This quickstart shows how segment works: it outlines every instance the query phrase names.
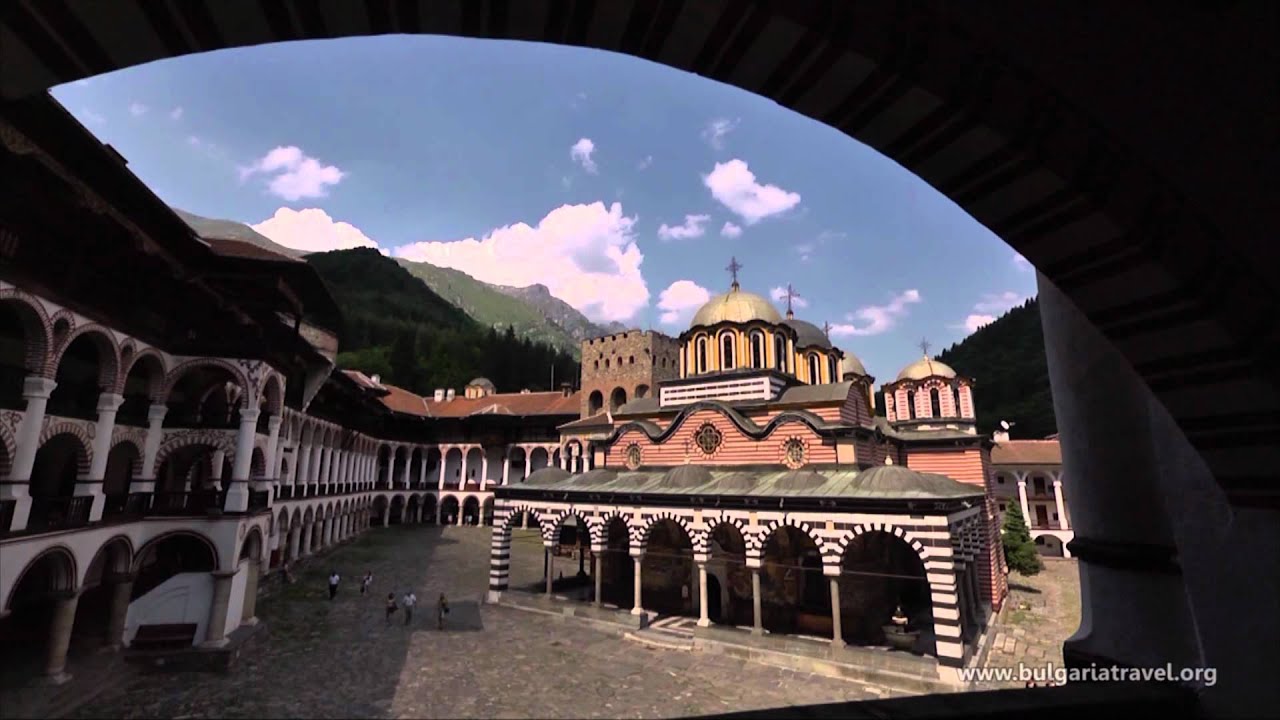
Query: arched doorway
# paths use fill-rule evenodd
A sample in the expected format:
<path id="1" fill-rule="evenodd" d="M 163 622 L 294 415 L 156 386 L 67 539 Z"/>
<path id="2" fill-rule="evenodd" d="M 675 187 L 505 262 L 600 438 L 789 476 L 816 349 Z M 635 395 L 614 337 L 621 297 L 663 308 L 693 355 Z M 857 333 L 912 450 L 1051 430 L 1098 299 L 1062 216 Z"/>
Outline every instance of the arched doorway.
<path id="1" fill-rule="evenodd" d="M 478 525 L 480 508 L 479 501 L 476 496 L 467 496 L 462 505 L 462 519 L 460 524 L 469 525 Z"/>
<path id="2" fill-rule="evenodd" d="M 605 548 L 602 559 L 602 600 L 619 608 L 630 609 L 634 607 L 634 572 L 632 559 L 630 555 L 630 534 L 626 522 L 619 517 L 613 516 L 608 521 L 605 527 Z"/>
<path id="3" fill-rule="evenodd" d="M 421 505 L 420 496 L 416 494 L 409 496 L 405 506 L 405 524 L 411 524 L 419 522 L 419 513 Z"/>
<path id="4" fill-rule="evenodd" d="M 649 530 L 642 563 L 642 573 L 641 604 L 643 609 L 665 615 L 694 615 L 696 606 L 698 589 L 698 580 L 696 568 L 693 562 L 693 548 L 691 538 L 681 525 L 670 519 L 662 519 L 654 523 Z"/>
<path id="5" fill-rule="evenodd" d="M 438 508 L 435 494 L 425 494 L 422 500 L 422 522 L 429 524 L 436 524 Z"/>
<path id="6" fill-rule="evenodd" d="M 41 446 L 35 457 L 30 484 L 32 504 L 27 528 L 34 530 L 76 527 L 88 523 L 92 500 L 89 496 L 75 497 L 77 481 L 88 473 L 88 449 L 82 439 L 71 432 L 63 432 L 55 435 Z"/>
<path id="7" fill-rule="evenodd" d="M 48 401 L 45 414 L 52 417 L 64 417 L 96 421 L 98 400 L 104 390 L 115 382 L 118 369 L 118 358 L 115 346 L 99 331 L 91 330 L 77 336 L 63 352 L 59 360 L 55 378 L 56 385 Z M 54 323 L 55 338 L 59 332 L 59 324 L 68 322 L 63 318 Z"/>
<path id="8" fill-rule="evenodd" d="M 770 632 L 800 634 L 826 639 L 831 637 L 832 628 L 829 586 L 824 579 L 821 553 L 815 541 L 803 531 L 791 525 L 781 525 L 772 532 L 764 544 L 763 565 L 761 572 L 761 602 L 763 627 Z"/>
<path id="9" fill-rule="evenodd" d="M 105 496 L 104 516 L 129 515 L 141 514 L 146 508 L 138 502 L 130 502 L 130 485 L 141 467 L 141 457 L 138 446 L 131 442 L 120 442 L 111 449 L 107 460 L 103 483 L 103 492 Z"/>
<path id="10" fill-rule="evenodd" d="M 723 603 L 722 591 L 719 579 L 715 576 L 709 574 L 707 578 L 707 594 L 708 616 L 709 620 L 714 623 L 721 623 L 724 616 L 722 611 Z"/>
<path id="11" fill-rule="evenodd" d="M 205 538 L 186 532 L 176 532 L 153 540 L 140 551 L 136 563 L 136 574 L 131 593 L 131 601 L 136 601 L 175 577 L 185 573 L 206 573 L 216 570 L 216 555 L 210 542 Z"/>
<path id="12" fill-rule="evenodd" d="M 482 519 L 482 524 L 486 526 L 492 526 L 494 518 L 494 501 L 493 497 L 487 497 L 483 502 L 481 515 Z"/>
<path id="13" fill-rule="evenodd" d="M 4 687 L 20 687 L 42 675 L 62 676 L 66 661 L 64 639 L 55 636 L 53 623 L 56 613 L 70 602 L 75 602 L 76 572 L 74 557 L 63 547 L 46 551 L 29 563 L 10 592 L 4 608 L 8 614 L 0 620 L 0 629 L 5 640 L 4 660 L 6 672 L 0 677 Z"/>
<path id="14" fill-rule="evenodd" d="M 91 562 L 81 585 L 72 635 L 71 655 L 94 652 L 105 646 L 122 644 L 124 624 L 129 597 L 125 591 L 133 560 L 131 544 L 122 536 L 110 540 L 99 549 Z"/>
<path id="15" fill-rule="evenodd" d="M 708 562 L 708 588 L 714 580 L 718 593 L 718 602 L 708 597 L 708 617 L 714 622 L 729 625 L 748 627 L 754 623 L 754 614 L 751 572 L 746 566 L 745 539 L 741 530 L 732 523 L 722 522 L 713 527 L 708 540 L 709 555 Z"/>
<path id="16" fill-rule="evenodd" d="M 934 652 L 933 635 L 932 596 L 922 560 L 910 545 L 896 535 L 880 531 L 871 531 L 857 535 L 847 545 L 841 560 L 841 574 L 839 578 L 842 637 L 849 644 L 882 646 L 887 644 L 885 629 L 899 607 L 908 619 L 907 630 L 917 635 L 912 647 L 917 651 Z"/>
<path id="17" fill-rule="evenodd" d="M 48 351 L 48 339 L 43 319 L 34 306 L 21 299 L 0 298 L 0 409 L 25 410 L 26 402 L 23 396 L 25 379 L 28 375 L 41 369 Z"/>
<path id="18" fill-rule="evenodd" d="M 454 525 L 458 524 L 460 519 L 459 504 L 455 496 L 449 495 L 442 500 L 440 505 L 442 525 Z"/>
<path id="19" fill-rule="evenodd" d="M 402 523 L 405 519 L 404 513 L 405 503 L 405 498 L 401 495 L 396 495 L 391 499 L 389 524 L 394 525 Z"/>

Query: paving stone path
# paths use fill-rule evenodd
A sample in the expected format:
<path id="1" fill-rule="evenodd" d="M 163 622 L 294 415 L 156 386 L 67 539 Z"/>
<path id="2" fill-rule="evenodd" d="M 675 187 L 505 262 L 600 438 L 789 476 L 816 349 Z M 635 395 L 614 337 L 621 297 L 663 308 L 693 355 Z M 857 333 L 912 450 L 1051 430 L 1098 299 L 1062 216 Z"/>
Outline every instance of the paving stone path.
<path id="1" fill-rule="evenodd" d="M 1076 560 L 1048 559 L 1041 574 L 1025 577 L 1013 572 L 1009 577 L 1010 593 L 1005 611 L 994 629 L 991 648 L 985 667 L 1016 667 L 1021 663 L 1028 666 L 1043 667 L 1049 664 L 1061 669 L 1063 663 L 1062 643 L 1079 628 L 1081 612 L 1078 564 Z M 1012 684 L 990 684 L 990 687 L 1008 687 Z"/>
<path id="2" fill-rule="evenodd" d="M 882 689 L 706 654 L 650 649 L 571 622 L 549 624 L 544 617 L 508 608 L 478 605 L 487 586 L 489 528 L 420 526 L 375 530 L 297 573 L 297 583 L 261 599 L 257 610 L 271 633 L 227 675 L 197 673 L 140 675 L 81 708 L 73 717 L 160 717 L 177 719 L 215 717 L 402 718 L 657 718 L 882 697 Z M 543 570 L 535 529 L 513 554 L 513 581 L 535 582 Z M 389 591 L 401 594 L 411 588 L 421 602 L 408 628 L 400 611 L 387 626 L 382 608 Z M 448 595 L 451 611 L 445 631 L 435 629 L 434 605 L 441 591 Z M 332 568 L 343 576 L 338 597 L 330 603 L 324 579 Z M 376 575 L 370 596 L 359 595 L 359 578 L 368 569 Z M 577 569 L 573 562 L 564 566 L 565 575 Z"/>

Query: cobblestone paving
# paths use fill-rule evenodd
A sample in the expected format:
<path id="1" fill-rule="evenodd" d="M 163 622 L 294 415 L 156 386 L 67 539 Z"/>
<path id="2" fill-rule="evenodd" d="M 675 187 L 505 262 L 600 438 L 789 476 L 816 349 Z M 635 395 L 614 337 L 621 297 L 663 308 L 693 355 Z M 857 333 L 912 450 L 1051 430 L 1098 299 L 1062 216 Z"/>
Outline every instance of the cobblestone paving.
<path id="1" fill-rule="evenodd" d="M 667 717 L 882 697 L 881 689 L 707 654 L 650 649 L 574 623 L 548 623 L 542 616 L 490 605 L 467 613 L 486 591 L 489 529 L 416 527 L 377 530 L 296 573 L 297 583 L 261 599 L 257 608 L 271 634 L 245 655 L 231 674 L 157 674 L 140 676 L 80 709 L 74 717 L 161 717 L 178 719 L 214 717 L 579 718 Z M 531 538 L 516 538 L 512 580 L 534 582 L 542 572 L 541 548 Z M 382 609 L 388 592 L 401 593 L 412 588 L 421 602 L 408 628 L 401 611 L 388 626 Z M 433 604 L 442 591 L 456 609 L 449 618 L 467 626 L 436 631 Z M 329 602 L 324 577 L 335 568 L 344 578 L 336 601 Z M 359 596 L 359 578 L 368 569 L 376 575 L 370 596 Z M 555 572 L 574 573 L 577 564 L 559 559 Z"/>
<path id="2" fill-rule="evenodd" d="M 1010 573 L 1010 594 L 1004 614 L 994 629 L 991 649 L 986 662 L 986 667 L 1017 667 L 1019 663 L 1035 667 L 1043 667 L 1050 663 L 1059 668 L 1063 665 L 1062 643 L 1079 628 L 1081 613 L 1078 561 L 1049 559 L 1041 573 L 1028 577 Z"/>

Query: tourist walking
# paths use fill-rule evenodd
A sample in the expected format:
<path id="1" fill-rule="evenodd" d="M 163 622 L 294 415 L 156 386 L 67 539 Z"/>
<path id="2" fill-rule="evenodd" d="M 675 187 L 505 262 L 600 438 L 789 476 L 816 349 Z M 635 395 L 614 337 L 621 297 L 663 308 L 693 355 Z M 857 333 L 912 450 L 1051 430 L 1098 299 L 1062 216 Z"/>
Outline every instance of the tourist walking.
<path id="1" fill-rule="evenodd" d="M 336 596 L 340 580 L 340 576 L 336 571 L 332 571 L 328 579 L 329 589 L 329 599 L 333 600 Z"/>
<path id="2" fill-rule="evenodd" d="M 394 592 L 388 594 L 385 607 L 385 624 L 389 626 L 393 615 L 398 608 L 395 598 Z"/>
<path id="3" fill-rule="evenodd" d="M 404 623 L 407 627 L 411 622 L 413 609 L 417 601 L 416 595 L 411 591 L 407 591 L 402 598 L 401 604 L 405 610 L 405 621 Z"/>
<path id="4" fill-rule="evenodd" d="M 444 619 L 449 611 L 447 600 L 445 594 L 441 593 L 438 600 L 437 617 L 438 615 L 438 629 L 443 631 Z"/>
<path id="5" fill-rule="evenodd" d="M 362 596 L 365 595 L 370 588 L 373 580 L 373 575 L 371 571 L 367 571 L 362 580 L 360 591 Z"/>

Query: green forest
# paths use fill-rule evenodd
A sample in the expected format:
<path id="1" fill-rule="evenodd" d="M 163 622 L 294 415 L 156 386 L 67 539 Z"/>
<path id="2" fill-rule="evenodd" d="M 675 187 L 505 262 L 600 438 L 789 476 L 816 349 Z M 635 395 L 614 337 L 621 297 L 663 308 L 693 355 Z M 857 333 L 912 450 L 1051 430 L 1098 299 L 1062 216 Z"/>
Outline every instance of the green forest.
<path id="1" fill-rule="evenodd" d="M 973 390 L 979 433 L 988 435 L 997 429 L 1001 420 L 1012 422 L 1011 437 L 1018 439 L 1041 439 L 1057 431 L 1048 377 L 1041 322 L 1037 300 L 1032 298 L 939 354 L 936 358 L 975 381 Z"/>
<path id="2" fill-rule="evenodd" d="M 517 338 L 509 327 L 503 334 L 480 325 L 448 302 L 392 259 L 369 247 L 306 255 L 305 260 L 319 272 L 343 312 L 345 326 L 340 329 L 339 367 L 381 376 L 384 381 L 428 397 L 436 387 L 460 389 L 477 376 L 488 377 L 501 392 L 553 389 L 552 382 L 578 384 L 578 364 L 571 356 L 543 344 Z"/>

